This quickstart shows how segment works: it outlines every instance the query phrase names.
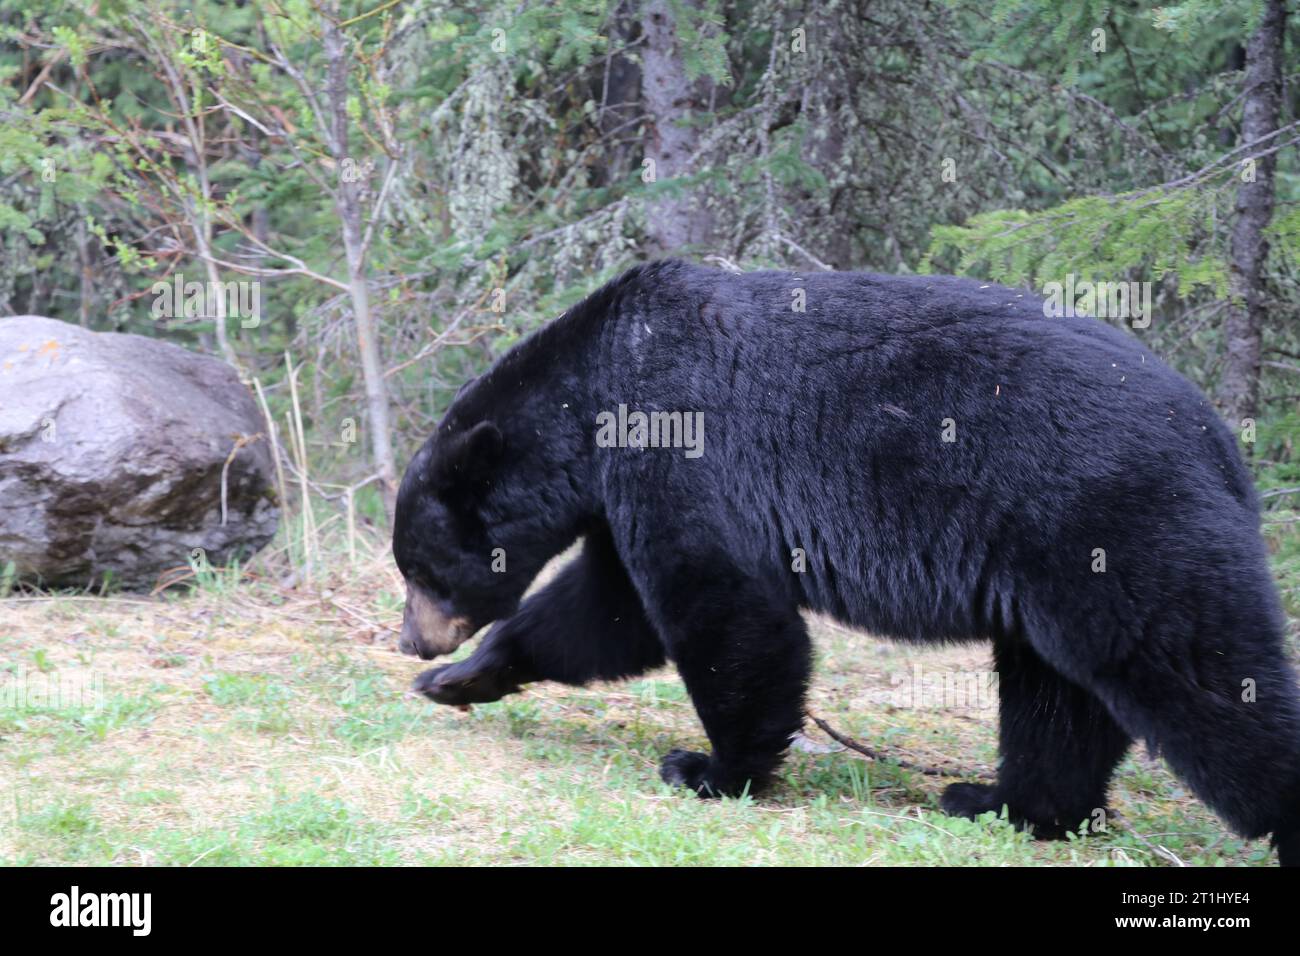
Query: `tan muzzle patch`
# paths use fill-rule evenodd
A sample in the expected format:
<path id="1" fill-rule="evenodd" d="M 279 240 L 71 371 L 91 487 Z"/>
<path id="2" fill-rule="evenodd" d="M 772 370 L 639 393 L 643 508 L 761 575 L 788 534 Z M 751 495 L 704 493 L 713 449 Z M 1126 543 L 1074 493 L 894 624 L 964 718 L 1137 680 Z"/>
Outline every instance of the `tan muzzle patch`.
<path id="1" fill-rule="evenodd" d="M 473 634 L 472 624 L 467 618 L 461 617 L 450 618 L 443 614 L 434 601 L 419 587 L 408 583 L 399 648 L 404 653 L 418 656 L 424 660 L 451 653 Z"/>

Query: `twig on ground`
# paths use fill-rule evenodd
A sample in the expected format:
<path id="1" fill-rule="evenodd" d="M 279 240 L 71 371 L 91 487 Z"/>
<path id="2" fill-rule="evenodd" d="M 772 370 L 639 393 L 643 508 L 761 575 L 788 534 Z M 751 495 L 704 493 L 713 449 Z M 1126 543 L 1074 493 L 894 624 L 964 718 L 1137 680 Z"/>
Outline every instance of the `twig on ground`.
<path id="1" fill-rule="evenodd" d="M 903 768 L 929 776 L 970 778 L 990 782 L 994 781 L 993 775 L 984 770 L 979 770 L 973 773 L 959 768 L 945 768 L 919 764 L 891 754 L 871 748 L 857 740 L 837 731 L 826 722 L 809 712 L 807 716 L 823 731 L 839 743 L 877 762 L 893 761 Z"/>

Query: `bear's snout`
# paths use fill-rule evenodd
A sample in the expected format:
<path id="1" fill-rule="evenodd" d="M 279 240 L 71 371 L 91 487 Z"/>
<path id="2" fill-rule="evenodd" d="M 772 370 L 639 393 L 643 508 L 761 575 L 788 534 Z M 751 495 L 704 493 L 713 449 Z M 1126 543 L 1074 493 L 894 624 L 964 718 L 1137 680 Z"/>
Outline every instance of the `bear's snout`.
<path id="1" fill-rule="evenodd" d="M 476 629 L 466 617 L 450 617 L 418 586 L 407 582 L 407 593 L 398 648 L 402 653 L 429 660 L 438 656 L 451 653 L 473 634 Z"/>
<path id="2" fill-rule="evenodd" d="M 437 656 L 438 652 L 431 648 L 416 635 L 410 633 L 404 623 L 397 647 L 401 653 L 411 656 L 416 656 L 424 660 L 430 660 Z"/>

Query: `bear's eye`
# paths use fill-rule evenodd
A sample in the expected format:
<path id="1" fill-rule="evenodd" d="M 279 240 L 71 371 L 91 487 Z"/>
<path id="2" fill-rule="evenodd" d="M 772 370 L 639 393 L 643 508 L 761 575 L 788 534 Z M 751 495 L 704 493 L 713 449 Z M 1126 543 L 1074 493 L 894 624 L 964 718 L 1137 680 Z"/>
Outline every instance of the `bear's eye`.
<path id="1" fill-rule="evenodd" d="M 411 574 L 406 576 L 407 580 L 423 591 L 429 596 L 438 600 L 447 600 L 448 592 L 424 569 L 413 569 Z"/>

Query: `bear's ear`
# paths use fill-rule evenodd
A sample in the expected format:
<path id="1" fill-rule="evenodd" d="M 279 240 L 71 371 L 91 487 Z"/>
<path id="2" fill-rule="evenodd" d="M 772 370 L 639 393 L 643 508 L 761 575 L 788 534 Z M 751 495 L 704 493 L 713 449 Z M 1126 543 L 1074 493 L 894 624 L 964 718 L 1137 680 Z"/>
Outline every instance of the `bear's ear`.
<path id="1" fill-rule="evenodd" d="M 497 425 L 490 420 L 481 422 L 466 431 L 454 436 L 438 454 L 433 467 L 433 481 L 438 489 L 444 491 L 475 485 L 485 480 L 501 457 L 504 447 L 503 435 Z"/>
<path id="2" fill-rule="evenodd" d="M 502 454 L 504 443 L 502 433 L 496 424 L 488 419 L 479 423 L 465 433 L 464 438 L 470 460 L 494 465 Z"/>

